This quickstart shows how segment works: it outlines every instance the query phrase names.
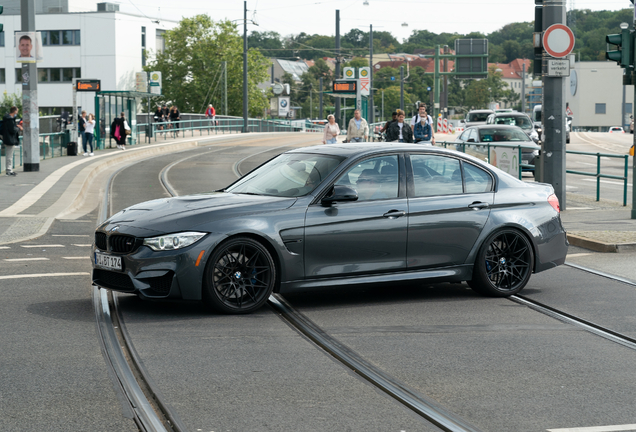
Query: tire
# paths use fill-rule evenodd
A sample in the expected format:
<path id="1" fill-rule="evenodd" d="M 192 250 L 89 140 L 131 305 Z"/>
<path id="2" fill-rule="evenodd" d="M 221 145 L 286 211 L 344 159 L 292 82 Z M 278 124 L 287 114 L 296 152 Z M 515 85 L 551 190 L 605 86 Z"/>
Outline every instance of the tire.
<path id="1" fill-rule="evenodd" d="M 473 290 L 483 295 L 494 297 L 505 297 L 516 294 L 522 290 L 530 279 L 534 263 L 534 256 L 532 247 L 525 235 L 515 229 L 505 229 L 491 234 L 482 245 L 475 263 L 473 273 L 473 279 L 467 283 Z"/>
<path id="2" fill-rule="evenodd" d="M 272 292 L 276 282 L 276 268 L 273 258 L 265 247 L 259 242 L 247 237 L 238 237 L 224 242 L 213 252 L 206 267 L 203 286 L 203 300 L 206 305 L 221 313 L 232 314 L 245 314 L 253 312 L 261 307 L 267 300 Z"/>

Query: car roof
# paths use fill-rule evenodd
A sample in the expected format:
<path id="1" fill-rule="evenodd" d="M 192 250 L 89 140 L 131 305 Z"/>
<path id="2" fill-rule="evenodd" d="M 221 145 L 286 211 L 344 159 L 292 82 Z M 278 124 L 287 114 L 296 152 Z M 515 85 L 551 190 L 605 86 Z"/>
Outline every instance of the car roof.
<path id="1" fill-rule="evenodd" d="M 470 110 L 469 113 L 485 113 L 487 112 L 494 113 L 494 111 L 489 109 L 481 109 L 477 110 Z"/>
<path id="2" fill-rule="evenodd" d="M 498 112 L 494 113 L 495 118 L 496 117 L 503 117 L 518 116 L 522 116 L 529 117 L 527 114 L 520 112 Z"/>
<path id="3" fill-rule="evenodd" d="M 337 156 L 350 157 L 387 151 L 400 152 L 423 152 L 467 156 L 471 159 L 470 155 L 452 150 L 437 147 L 425 146 L 418 144 L 392 143 L 381 142 L 383 143 L 342 143 L 336 144 L 320 145 L 295 149 L 289 151 L 286 153 L 306 153 L 330 155 Z"/>

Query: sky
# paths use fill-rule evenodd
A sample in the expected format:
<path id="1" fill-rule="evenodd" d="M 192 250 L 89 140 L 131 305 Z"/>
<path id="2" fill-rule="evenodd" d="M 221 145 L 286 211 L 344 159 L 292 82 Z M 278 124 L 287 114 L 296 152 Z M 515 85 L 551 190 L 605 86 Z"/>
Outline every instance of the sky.
<path id="1" fill-rule="evenodd" d="M 340 9 L 340 34 L 343 35 L 355 27 L 367 32 L 372 24 L 374 31 L 389 31 L 401 42 L 415 30 L 427 30 L 434 33 L 453 32 L 464 34 L 476 31 L 487 34 L 497 30 L 509 23 L 534 21 L 534 0 L 247 0 L 248 17 L 259 25 L 248 24 L 248 31 L 274 31 L 284 36 L 304 32 L 310 34 L 335 35 L 335 11 Z M 120 10 L 153 18 L 176 20 L 198 14 L 207 13 L 215 20 L 225 19 L 242 21 L 244 1 L 240 0 L 119 0 Z M 567 9 L 616 10 L 633 7 L 629 0 L 566 0 Z"/>

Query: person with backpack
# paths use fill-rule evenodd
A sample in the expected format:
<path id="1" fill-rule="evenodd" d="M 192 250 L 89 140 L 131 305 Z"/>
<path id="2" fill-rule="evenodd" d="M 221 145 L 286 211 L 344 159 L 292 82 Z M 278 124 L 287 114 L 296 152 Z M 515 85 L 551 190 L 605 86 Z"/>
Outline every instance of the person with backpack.
<path id="1" fill-rule="evenodd" d="M 110 131 L 111 137 L 115 140 L 117 144 L 118 149 L 125 150 L 126 141 L 128 132 L 126 132 L 131 130 L 125 118 L 125 113 L 121 111 L 120 117 L 114 119 L 111 125 Z"/>
<path id="2" fill-rule="evenodd" d="M 17 124 L 15 119 L 19 109 L 13 105 L 10 109 L 9 113 L 5 114 L 3 118 L 2 129 L 2 139 L 5 146 L 6 168 L 6 176 L 14 176 L 18 175 L 13 170 L 13 155 L 15 146 L 19 146 L 19 132 L 23 127 Z"/>
<path id="3" fill-rule="evenodd" d="M 430 126 L 431 132 L 431 136 L 430 141 L 432 145 L 435 145 L 435 140 L 433 132 L 433 120 L 431 116 L 427 114 L 426 106 L 424 103 L 420 103 L 418 107 L 418 114 L 411 118 L 411 126 L 414 130 L 416 124 L 421 122 L 422 119 L 426 119 L 427 124 Z"/>

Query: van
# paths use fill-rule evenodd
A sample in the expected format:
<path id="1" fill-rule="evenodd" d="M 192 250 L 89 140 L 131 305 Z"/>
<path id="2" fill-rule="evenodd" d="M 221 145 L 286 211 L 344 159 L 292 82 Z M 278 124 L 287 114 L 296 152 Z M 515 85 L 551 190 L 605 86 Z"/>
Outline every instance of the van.
<path id="1" fill-rule="evenodd" d="M 540 105 L 536 105 L 533 109 L 532 119 L 534 127 L 537 128 L 541 128 L 542 114 L 542 106 Z"/>

